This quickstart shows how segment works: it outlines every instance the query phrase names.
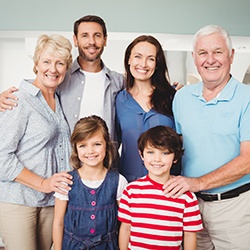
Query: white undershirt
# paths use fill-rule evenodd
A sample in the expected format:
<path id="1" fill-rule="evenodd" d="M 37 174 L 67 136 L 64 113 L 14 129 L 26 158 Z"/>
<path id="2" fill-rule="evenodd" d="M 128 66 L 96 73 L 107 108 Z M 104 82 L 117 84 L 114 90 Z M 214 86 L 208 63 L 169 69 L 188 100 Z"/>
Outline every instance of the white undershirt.
<path id="1" fill-rule="evenodd" d="M 116 199 L 119 201 L 122 195 L 123 191 L 128 183 L 126 179 L 123 175 L 119 174 L 119 179 L 117 191 L 117 195 Z M 101 185 L 104 180 L 99 180 L 93 181 L 85 180 L 81 179 L 84 185 L 85 185 L 90 188 L 97 188 Z M 54 197 L 59 199 L 60 200 L 68 200 L 68 195 L 64 195 L 57 192 L 55 192 Z M 61 189 L 65 191 L 67 190 Z M 65 182 L 64 184 L 66 184 Z"/>
<path id="2" fill-rule="evenodd" d="M 81 103 L 80 112 L 80 118 L 92 115 L 97 115 L 103 118 L 103 111 L 104 91 L 105 75 L 104 70 L 100 70 L 102 71 L 96 73 L 90 72 L 88 72 L 81 70 L 84 73 L 85 77 L 85 84 Z"/>

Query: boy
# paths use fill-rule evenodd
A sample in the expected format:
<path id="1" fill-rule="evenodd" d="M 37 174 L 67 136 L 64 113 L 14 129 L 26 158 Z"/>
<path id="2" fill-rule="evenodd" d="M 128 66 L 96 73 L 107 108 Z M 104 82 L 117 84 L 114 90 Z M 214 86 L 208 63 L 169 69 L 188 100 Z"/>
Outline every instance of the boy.
<path id="1" fill-rule="evenodd" d="M 181 139 L 173 129 L 165 126 L 156 126 L 141 134 L 138 140 L 138 149 L 145 166 L 148 171 L 148 175 L 128 184 L 123 193 L 120 203 L 118 218 L 121 222 L 119 237 L 119 242 L 120 250 L 134 249 L 162 249 L 179 249 L 184 240 L 184 250 L 196 250 L 196 232 L 202 230 L 202 225 L 201 218 L 196 197 L 193 193 L 188 192 L 177 198 L 167 198 L 163 192 L 163 184 L 171 178 L 170 173 L 171 168 L 181 157 L 183 152 Z"/>

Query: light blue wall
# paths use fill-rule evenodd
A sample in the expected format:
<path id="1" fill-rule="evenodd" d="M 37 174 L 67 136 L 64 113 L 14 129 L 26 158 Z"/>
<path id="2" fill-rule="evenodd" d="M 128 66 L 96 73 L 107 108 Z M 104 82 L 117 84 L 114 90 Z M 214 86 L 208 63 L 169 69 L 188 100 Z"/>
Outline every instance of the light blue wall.
<path id="1" fill-rule="evenodd" d="M 217 24 L 222 26 L 227 29 L 230 35 L 250 36 L 250 0 L 88 0 L 90 1 L 82 0 L 0 0 L 0 30 L 39 30 L 44 31 L 48 30 L 57 31 L 71 31 L 74 21 L 82 16 L 89 14 L 96 14 L 101 16 L 106 22 L 109 31 L 116 32 L 162 33 L 185 34 L 193 34 L 202 26 L 209 24 Z"/>

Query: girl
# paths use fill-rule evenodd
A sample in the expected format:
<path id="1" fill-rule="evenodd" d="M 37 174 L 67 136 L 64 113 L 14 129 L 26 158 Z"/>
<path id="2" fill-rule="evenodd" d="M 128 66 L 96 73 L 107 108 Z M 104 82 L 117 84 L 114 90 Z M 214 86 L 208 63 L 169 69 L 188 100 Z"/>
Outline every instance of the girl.
<path id="1" fill-rule="evenodd" d="M 54 250 L 87 249 L 110 249 L 118 249 L 117 238 L 117 221 L 118 201 L 127 183 L 126 179 L 116 171 L 110 169 L 113 158 L 113 149 L 106 123 L 99 116 L 91 116 L 80 119 L 76 124 L 71 137 L 71 141 L 72 151 L 70 160 L 74 170 L 70 173 L 73 178 L 73 183 L 67 197 L 55 192 L 56 201 L 55 202 L 55 212 L 53 228 Z"/>

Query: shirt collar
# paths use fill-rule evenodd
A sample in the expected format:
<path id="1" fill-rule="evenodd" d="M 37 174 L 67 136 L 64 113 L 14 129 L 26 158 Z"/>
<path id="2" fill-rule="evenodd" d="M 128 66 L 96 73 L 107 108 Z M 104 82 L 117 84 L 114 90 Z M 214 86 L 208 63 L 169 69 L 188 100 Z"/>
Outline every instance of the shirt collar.
<path id="1" fill-rule="evenodd" d="M 34 80 L 35 79 L 26 79 L 28 80 L 23 80 L 20 85 L 20 89 L 24 89 L 25 91 L 26 92 L 34 96 L 35 96 L 39 93 L 40 93 L 41 90 L 33 84 Z"/>
<path id="2" fill-rule="evenodd" d="M 228 82 L 217 97 L 210 101 L 213 101 L 211 102 L 218 101 L 230 101 L 232 98 L 235 92 L 236 87 L 237 85 L 237 81 L 231 76 L 229 81 Z M 204 82 L 200 82 L 196 84 L 195 85 L 192 91 L 192 94 L 198 98 L 204 101 L 205 101 L 202 94 Z"/>
<path id="3" fill-rule="evenodd" d="M 77 71 L 81 69 L 78 60 L 79 57 L 77 57 L 73 62 L 71 65 L 70 69 L 70 73 L 72 74 Z M 102 60 L 101 59 L 101 64 L 104 72 L 106 76 L 107 75 L 109 79 L 110 77 L 110 71 L 106 66 Z"/>

